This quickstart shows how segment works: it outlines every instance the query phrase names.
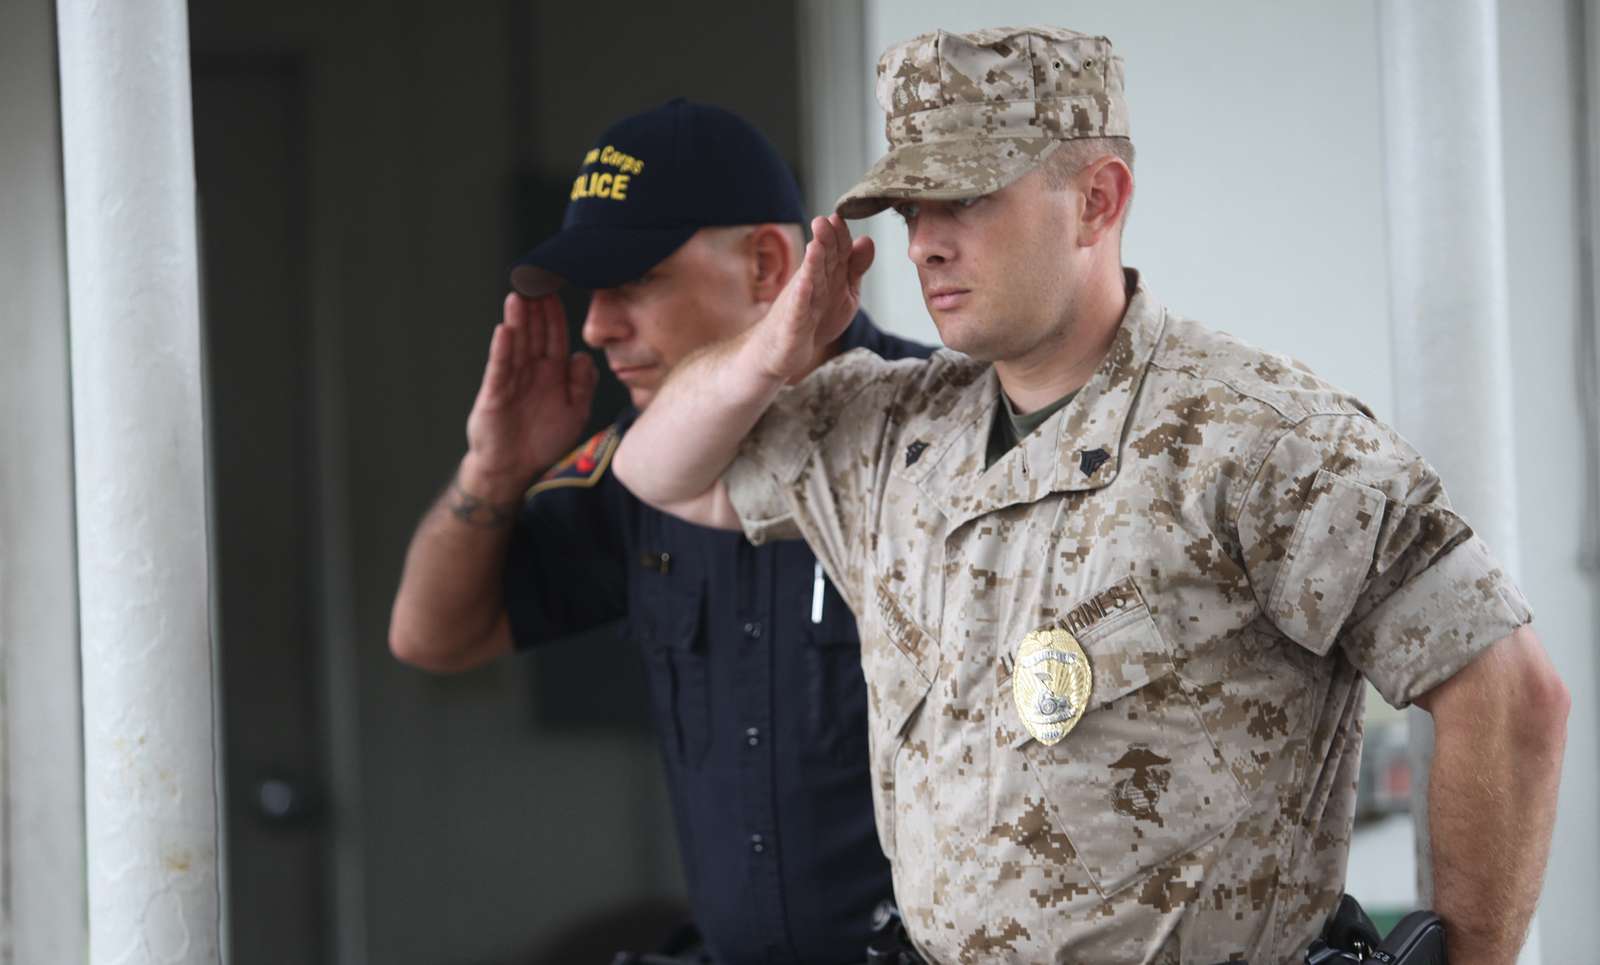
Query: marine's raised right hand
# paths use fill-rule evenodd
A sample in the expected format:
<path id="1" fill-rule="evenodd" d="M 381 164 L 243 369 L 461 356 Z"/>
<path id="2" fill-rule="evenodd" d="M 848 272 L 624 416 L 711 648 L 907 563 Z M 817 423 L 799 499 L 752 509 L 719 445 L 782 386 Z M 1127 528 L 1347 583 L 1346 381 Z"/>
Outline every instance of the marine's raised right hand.
<path id="1" fill-rule="evenodd" d="M 555 294 L 532 300 L 512 292 L 504 301 L 503 320 L 494 331 L 483 380 L 467 422 L 468 453 L 462 464 L 460 484 L 470 494 L 494 502 L 508 502 L 518 498 L 535 477 L 572 450 L 588 415 L 598 377 L 593 359 L 585 353 L 569 354 L 566 314 Z"/>
<path id="2" fill-rule="evenodd" d="M 861 279 L 874 260 L 874 247 L 871 238 L 853 239 L 843 219 L 838 214 L 812 220 L 813 237 L 805 249 L 800 266 L 751 335 L 762 371 L 781 382 L 802 377 L 817 364 L 823 350 L 847 328 L 861 304 Z"/>

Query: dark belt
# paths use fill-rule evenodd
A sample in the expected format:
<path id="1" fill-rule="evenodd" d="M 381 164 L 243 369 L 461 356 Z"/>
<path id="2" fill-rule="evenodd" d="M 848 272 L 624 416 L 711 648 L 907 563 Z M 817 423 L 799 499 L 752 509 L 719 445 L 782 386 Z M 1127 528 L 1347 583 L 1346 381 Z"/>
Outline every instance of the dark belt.
<path id="1" fill-rule="evenodd" d="M 1346 894 L 1326 925 L 1320 938 L 1313 942 L 1305 957 L 1306 965 L 1447 965 L 1444 953 L 1442 924 L 1435 913 L 1417 910 L 1405 916 L 1385 938 L 1380 938 L 1376 928 L 1355 899 Z M 911 942 L 898 909 L 892 901 L 883 901 L 874 912 L 874 935 L 867 948 L 866 965 L 926 965 L 926 961 Z M 1246 965 L 1235 960 L 1221 965 Z M 648 961 L 638 965 L 656 965 Z"/>

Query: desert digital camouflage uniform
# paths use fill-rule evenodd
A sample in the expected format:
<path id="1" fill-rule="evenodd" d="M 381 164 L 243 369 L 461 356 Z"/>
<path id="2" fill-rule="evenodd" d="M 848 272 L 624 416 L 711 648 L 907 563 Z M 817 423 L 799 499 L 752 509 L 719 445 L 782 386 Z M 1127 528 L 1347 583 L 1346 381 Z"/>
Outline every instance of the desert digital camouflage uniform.
<path id="1" fill-rule="evenodd" d="M 751 540 L 804 535 L 856 613 L 861 628 L 877 825 L 911 937 L 937 962 L 1211 963 L 1241 957 L 1255 964 L 1297 961 L 1341 894 L 1354 805 L 1365 675 L 1392 704 L 1406 705 L 1532 617 L 1524 599 L 1450 505 L 1434 472 L 1408 444 L 1360 403 L 1298 365 L 1166 312 L 1129 272 L 1131 300 L 1109 356 L 1073 400 L 986 470 L 985 449 L 999 394 L 994 368 L 944 350 L 926 362 L 887 362 L 860 351 L 838 358 L 778 397 L 723 478 Z M 1030 630 L 1065 627 L 1078 639 L 1093 671 L 1087 712 L 1062 741 L 1046 747 L 1025 730 L 1011 692 L 1016 649 Z"/>

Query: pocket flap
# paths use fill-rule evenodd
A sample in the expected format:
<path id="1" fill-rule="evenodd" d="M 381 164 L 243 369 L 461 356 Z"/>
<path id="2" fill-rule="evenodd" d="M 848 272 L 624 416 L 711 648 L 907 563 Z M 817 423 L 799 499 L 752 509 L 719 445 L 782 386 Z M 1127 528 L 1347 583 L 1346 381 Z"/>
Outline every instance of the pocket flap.
<path id="1" fill-rule="evenodd" d="M 1086 715 L 1143 687 L 1172 669 L 1170 654 L 1131 576 L 1094 595 L 1069 611 L 1062 623 L 1077 640 L 1089 661 L 1092 680 Z M 1019 748 L 1035 739 L 1024 730 L 1010 745 Z M 1009 675 L 1001 687 L 1007 701 L 1011 699 L 1012 681 Z"/>
<path id="2" fill-rule="evenodd" d="M 630 620 L 647 649 L 689 651 L 702 650 L 704 641 L 700 632 L 704 602 L 704 584 L 697 574 L 674 574 L 646 573 L 635 577 L 635 597 L 631 607 Z"/>
<path id="3" fill-rule="evenodd" d="M 1317 655 L 1325 655 L 1354 607 L 1369 571 L 1386 504 L 1385 496 L 1375 489 L 1326 470 L 1319 470 L 1297 521 L 1288 550 L 1267 600 L 1267 615 L 1284 634 Z"/>
<path id="4" fill-rule="evenodd" d="M 658 632 L 657 645 L 680 651 L 695 651 L 703 648 L 703 637 L 700 632 L 702 599 L 700 594 L 679 594 L 669 603 L 657 624 Z"/>

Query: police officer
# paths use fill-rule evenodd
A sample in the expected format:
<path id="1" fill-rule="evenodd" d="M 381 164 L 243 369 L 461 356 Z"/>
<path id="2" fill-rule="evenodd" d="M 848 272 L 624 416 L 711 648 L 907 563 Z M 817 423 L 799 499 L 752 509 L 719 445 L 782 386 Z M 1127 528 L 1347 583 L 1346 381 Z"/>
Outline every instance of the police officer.
<path id="1" fill-rule="evenodd" d="M 925 35 L 889 49 L 878 68 L 891 150 L 838 205 L 851 218 L 893 206 L 904 216 L 926 303 L 951 353 L 895 363 L 852 352 L 783 392 L 811 348 L 849 320 L 873 249 L 835 218 L 817 219 L 802 269 L 768 317 L 744 338 L 709 350 L 677 373 L 616 455 L 617 474 L 643 498 L 692 518 L 742 526 L 753 540 L 803 532 L 861 620 L 879 829 L 910 935 L 932 961 L 1296 962 L 1339 900 L 1352 824 L 1364 677 L 1393 705 L 1419 704 L 1433 715 L 1437 735 L 1430 804 L 1437 908 L 1446 922 L 1452 962 L 1512 962 L 1536 901 L 1550 836 L 1569 698 L 1532 631 L 1527 602 L 1450 504 L 1429 464 L 1364 406 L 1287 358 L 1263 352 L 1169 312 L 1120 258 L 1120 232 L 1134 186 L 1122 66 L 1106 39 L 1043 27 Z"/>
<path id="2" fill-rule="evenodd" d="M 675 364 L 703 344 L 738 333 L 763 316 L 800 262 L 803 217 L 796 182 L 770 144 L 741 118 L 713 106 L 677 100 L 613 124 L 583 159 L 561 230 L 519 262 L 467 427 L 468 450 L 447 490 L 421 522 L 412 540 L 392 616 L 391 648 L 401 660 L 433 671 L 457 671 L 624 617 L 643 652 L 693 909 L 714 960 L 730 962 L 835 962 L 861 959 L 875 905 L 890 893 L 888 866 L 875 840 L 867 772 L 864 689 L 854 620 L 805 544 L 795 540 L 756 547 L 734 534 L 687 525 L 637 502 L 608 471 L 615 447 Z M 612 426 L 570 451 L 589 411 L 596 374 L 588 355 L 568 353 L 566 321 L 552 291 L 565 282 L 594 290 L 582 333 L 628 389 L 633 406 Z M 887 336 L 860 313 L 812 361 L 856 347 L 891 357 L 927 354 L 928 349 Z"/>

